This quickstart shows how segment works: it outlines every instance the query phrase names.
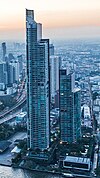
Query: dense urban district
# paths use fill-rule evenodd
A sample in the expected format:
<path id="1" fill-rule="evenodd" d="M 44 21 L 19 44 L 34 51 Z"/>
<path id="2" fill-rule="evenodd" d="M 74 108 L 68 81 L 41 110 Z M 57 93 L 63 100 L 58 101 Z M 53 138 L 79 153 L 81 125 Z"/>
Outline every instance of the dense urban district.
<path id="1" fill-rule="evenodd" d="M 26 44 L 17 42 L 1 42 L 0 55 L 0 164 L 2 165 L 42 172 L 46 172 L 60 175 L 63 177 L 84 177 L 89 178 L 100 177 L 100 40 L 79 40 L 55 41 L 52 45 L 49 39 L 42 39 L 42 24 L 34 22 L 34 11 L 30 10 L 26 10 Z"/>

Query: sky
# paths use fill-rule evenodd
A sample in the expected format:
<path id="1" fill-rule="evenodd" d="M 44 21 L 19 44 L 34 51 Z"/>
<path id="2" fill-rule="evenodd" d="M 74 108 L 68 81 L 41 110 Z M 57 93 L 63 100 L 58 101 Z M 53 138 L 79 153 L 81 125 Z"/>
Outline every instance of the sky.
<path id="1" fill-rule="evenodd" d="M 37 22 L 41 22 L 43 26 L 43 36 L 47 38 L 56 39 L 64 39 L 85 38 L 100 38 L 100 0 L 0 0 L 0 40 L 21 40 L 25 39 L 25 8 L 32 9 L 34 9 L 35 13 L 35 18 Z"/>

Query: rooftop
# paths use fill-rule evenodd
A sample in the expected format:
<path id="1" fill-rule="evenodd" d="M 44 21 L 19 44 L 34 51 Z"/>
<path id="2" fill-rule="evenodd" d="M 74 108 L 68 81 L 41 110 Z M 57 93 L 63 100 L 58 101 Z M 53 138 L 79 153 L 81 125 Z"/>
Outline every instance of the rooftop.
<path id="1" fill-rule="evenodd" d="M 71 156 L 66 156 L 65 160 L 63 161 L 69 162 L 80 163 L 83 164 L 81 163 L 86 164 L 90 163 L 90 159 L 88 158 L 77 157 Z"/>
<path id="2" fill-rule="evenodd" d="M 22 117 L 22 118 L 26 116 L 27 113 L 26 112 L 22 112 L 19 114 L 15 116 L 18 117 Z"/>
<path id="3" fill-rule="evenodd" d="M 0 152 L 4 152 L 9 146 L 11 143 L 12 142 L 6 141 L 0 141 Z"/>
<path id="4" fill-rule="evenodd" d="M 12 153 L 20 153 L 21 149 L 16 146 L 11 152 Z"/>
<path id="5" fill-rule="evenodd" d="M 74 88 L 73 90 L 73 93 L 80 91 L 80 88 L 76 87 L 78 88 Z"/>

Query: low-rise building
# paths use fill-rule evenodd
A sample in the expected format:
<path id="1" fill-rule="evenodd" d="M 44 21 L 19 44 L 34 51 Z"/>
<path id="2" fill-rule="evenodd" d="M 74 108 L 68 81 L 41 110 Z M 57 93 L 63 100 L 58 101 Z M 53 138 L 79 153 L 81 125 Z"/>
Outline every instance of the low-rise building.
<path id="1" fill-rule="evenodd" d="M 63 162 L 63 168 L 71 168 L 80 170 L 85 171 L 90 171 L 90 169 L 91 163 L 90 158 L 77 157 L 71 156 L 66 156 L 63 160 L 62 164 Z"/>
<path id="2" fill-rule="evenodd" d="M 21 112 L 20 114 L 16 115 L 16 124 L 26 123 L 24 122 L 26 122 L 27 112 Z"/>

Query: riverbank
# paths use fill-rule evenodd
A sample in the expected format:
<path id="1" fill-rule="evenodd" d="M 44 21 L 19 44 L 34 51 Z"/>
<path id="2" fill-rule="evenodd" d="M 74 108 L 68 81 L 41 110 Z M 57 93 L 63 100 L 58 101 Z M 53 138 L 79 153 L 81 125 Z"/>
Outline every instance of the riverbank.
<path id="1" fill-rule="evenodd" d="M 44 175 L 42 174 L 46 175 L 44 174 L 48 175 L 48 178 L 51 174 L 51 178 L 53 176 L 54 177 L 55 175 L 55 178 L 60 177 L 58 178 L 62 178 L 65 177 L 65 173 L 67 177 L 70 176 L 68 177 L 72 176 L 76 178 L 92 178 L 91 175 L 86 175 L 82 174 L 84 175 L 78 174 L 73 174 L 68 172 L 64 173 L 66 172 L 57 172 L 45 170 L 41 170 L 37 169 L 28 168 L 21 166 L 13 165 L 15 166 L 11 166 L 7 165 L 9 166 L 4 165 L 2 166 L 8 167 L 12 167 L 14 171 L 14 167 L 16 171 L 17 170 L 23 170 L 23 172 L 27 171 L 30 172 L 35 175 L 36 174 L 38 173 L 40 175 Z M 99 178 L 100 178 L 100 177 L 96 177 Z M 35 173 L 32 173 L 33 172 Z"/>
<path id="2" fill-rule="evenodd" d="M 39 173 L 43 173 L 55 175 L 63 177 L 65 177 L 66 174 L 66 177 L 72 177 L 72 176 L 76 178 L 92 178 L 91 175 L 87 175 L 83 174 L 84 175 L 76 173 L 72 173 L 68 171 L 64 171 L 60 172 L 52 170 L 53 171 L 46 170 L 42 170 L 36 169 L 26 168 L 19 166 L 19 168 L 24 170 L 38 172 Z"/>
<path id="3" fill-rule="evenodd" d="M 56 175 L 47 173 L 43 173 L 41 171 L 40 173 L 36 171 L 32 171 L 28 170 L 14 168 L 5 166 L 0 166 L 0 178 L 64 178 L 61 176 L 56 174 Z"/>
<path id="4" fill-rule="evenodd" d="M 13 166 L 11 165 L 0 163 L 0 166 L 11 167 Z"/>
<path id="5" fill-rule="evenodd" d="M 46 173 L 53 174 L 62 175 L 62 173 L 61 172 L 57 172 L 45 170 L 41 170 L 37 169 L 27 168 L 20 166 L 19 167 L 20 169 L 31 171 L 42 173 Z M 17 167 L 17 168 L 18 168 L 18 167 Z"/>
<path id="6" fill-rule="evenodd" d="M 23 167 L 24 166 L 13 165 L 13 166 L 5 163 L 5 164 L 0 163 L 0 166 L 9 167 L 19 169 L 30 171 L 32 171 L 36 173 L 38 172 L 39 173 L 46 173 L 51 174 L 55 175 L 53 174 L 57 175 L 61 175 L 62 177 L 62 173 L 61 172 L 57 172 L 44 170 L 35 169 Z"/>

